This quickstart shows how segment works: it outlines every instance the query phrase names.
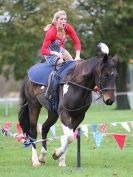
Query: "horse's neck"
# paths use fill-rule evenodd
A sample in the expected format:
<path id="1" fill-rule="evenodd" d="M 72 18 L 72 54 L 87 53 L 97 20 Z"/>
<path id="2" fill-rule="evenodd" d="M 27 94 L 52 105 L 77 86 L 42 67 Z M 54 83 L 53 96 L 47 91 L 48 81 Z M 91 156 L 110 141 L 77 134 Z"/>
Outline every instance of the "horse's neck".
<path id="1" fill-rule="evenodd" d="M 77 63 L 76 67 L 73 73 L 72 72 L 71 81 L 77 82 L 76 83 L 84 85 L 84 86 L 88 86 L 89 88 L 93 88 L 95 85 L 95 74 L 94 74 L 96 69 L 97 61 L 94 57 L 93 59 L 85 60 L 79 63 Z"/>

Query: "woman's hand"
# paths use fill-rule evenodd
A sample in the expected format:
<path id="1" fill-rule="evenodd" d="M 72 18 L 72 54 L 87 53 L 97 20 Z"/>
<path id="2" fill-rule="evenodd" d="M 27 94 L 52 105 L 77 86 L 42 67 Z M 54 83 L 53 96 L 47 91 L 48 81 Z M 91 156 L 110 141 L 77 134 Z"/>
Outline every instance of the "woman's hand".
<path id="1" fill-rule="evenodd" d="M 80 60 L 80 51 L 76 51 L 76 55 L 75 60 Z"/>
<path id="2" fill-rule="evenodd" d="M 56 52 L 54 52 L 54 55 L 57 55 L 59 59 L 60 58 L 62 60 L 63 60 L 63 56 L 62 53 Z"/>
<path id="3" fill-rule="evenodd" d="M 63 58 L 63 54 L 55 51 L 51 51 L 51 54 L 54 55 L 58 56 L 59 60 L 58 60 L 57 64 L 60 64 L 64 62 Z"/>
<path id="4" fill-rule="evenodd" d="M 74 61 L 75 60 L 80 60 L 80 57 L 75 57 Z"/>

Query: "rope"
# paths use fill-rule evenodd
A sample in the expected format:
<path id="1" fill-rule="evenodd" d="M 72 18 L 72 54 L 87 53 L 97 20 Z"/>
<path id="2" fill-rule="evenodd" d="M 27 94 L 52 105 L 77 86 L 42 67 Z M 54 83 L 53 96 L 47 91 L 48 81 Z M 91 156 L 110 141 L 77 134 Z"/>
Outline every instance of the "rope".
<path id="1" fill-rule="evenodd" d="M 82 109 L 90 105 L 90 103 L 87 103 L 87 104 L 80 107 L 81 108 L 74 109 L 70 109 L 65 107 L 63 103 L 62 104 L 63 108 L 67 110 L 68 111 L 72 111 L 72 112 L 81 110 Z M 99 100 L 102 96 L 101 94 L 99 97 L 92 102 L 93 103 Z"/>

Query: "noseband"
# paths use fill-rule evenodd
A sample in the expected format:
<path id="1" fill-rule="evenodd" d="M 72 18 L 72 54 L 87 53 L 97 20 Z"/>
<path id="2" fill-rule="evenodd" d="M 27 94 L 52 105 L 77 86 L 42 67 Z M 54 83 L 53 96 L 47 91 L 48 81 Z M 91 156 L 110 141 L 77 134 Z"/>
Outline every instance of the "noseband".
<path id="1" fill-rule="evenodd" d="M 98 78 L 96 84 L 97 82 L 96 86 L 97 85 L 101 93 L 109 91 L 114 91 L 115 89 L 111 87 L 104 87 L 104 81 L 105 79 L 101 74 Z"/>

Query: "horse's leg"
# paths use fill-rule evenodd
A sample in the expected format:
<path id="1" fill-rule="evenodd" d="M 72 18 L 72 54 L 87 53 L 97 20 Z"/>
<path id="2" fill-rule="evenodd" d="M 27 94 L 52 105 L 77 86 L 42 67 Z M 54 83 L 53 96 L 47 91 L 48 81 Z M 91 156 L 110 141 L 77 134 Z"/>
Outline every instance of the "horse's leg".
<path id="1" fill-rule="evenodd" d="M 38 159 L 36 147 L 36 144 L 33 143 L 36 141 L 37 135 L 37 123 L 39 115 L 41 108 L 41 106 L 37 106 L 37 105 L 35 106 L 31 105 L 33 106 L 29 107 L 30 121 L 30 129 L 28 135 L 29 138 L 32 143 L 33 141 L 32 146 L 32 162 L 33 166 L 37 166 L 41 164 L 40 163 Z"/>
<path id="2" fill-rule="evenodd" d="M 46 159 L 47 149 L 47 141 L 45 141 L 47 139 L 47 135 L 49 131 L 51 126 L 55 124 L 58 118 L 58 115 L 54 112 L 48 112 L 48 118 L 47 119 L 42 126 L 42 139 L 44 140 L 42 143 L 41 154 L 40 152 L 39 160 L 41 163 L 45 163 Z"/>
<path id="3" fill-rule="evenodd" d="M 53 154 L 53 159 L 57 160 L 58 158 L 59 160 L 59 166 L 66 166 L 65 161 L 65 156 L 68 145 L 73 141 L 73 129 L 66 127 L 63 123 L 62 125 L 64 133 L 63 137 L 62 135 L 61 138 L 61 148 L 60 146 L 57 150 L 56 148 Z"/>
<path id="4" fill-rule="evenodd" d="M 59 166 L 65 167 L 66 165 L 65 160 L 67 152 L 67 148 L 70 143 L 72 143 L 73 139 L 74 139 L 73 132 L 76 129 L 83 119 L 84 115 L 84 112 L 83 114 L 79 114 L 79 113 L 73 117 L 70 118 L 70 116 L 68 116 L 64 111 L 64 115 L 63 113 L 61 118 L 62 122 L 62 129 L 64 134 L 61 138 L 61 147 L 58 149 L 56 149 L 53 155 L 54 160 L 55 159 L 59 158 Z M 64 121 L 65 125 L 63 123 Z M 67 127 L 65 126 L 66 124 L 67 126 Z M 76 117 L 75 119 L 73 118 Z M 67 128 L 70 127 L 72 128 Z"/>
<path id="5" fill-rule="evenodd" d="M 62 167 L 66 167 L 66 161 L 65 163 L 66 159 L 66 157 L 67 149 L 59 158 L 59 166 Z M 63 124 L 61 124 L 62 131 L 65 136 L 65 130 Z M 64 142 L 61 138 L 61 146 L 63 146 Z"/>

